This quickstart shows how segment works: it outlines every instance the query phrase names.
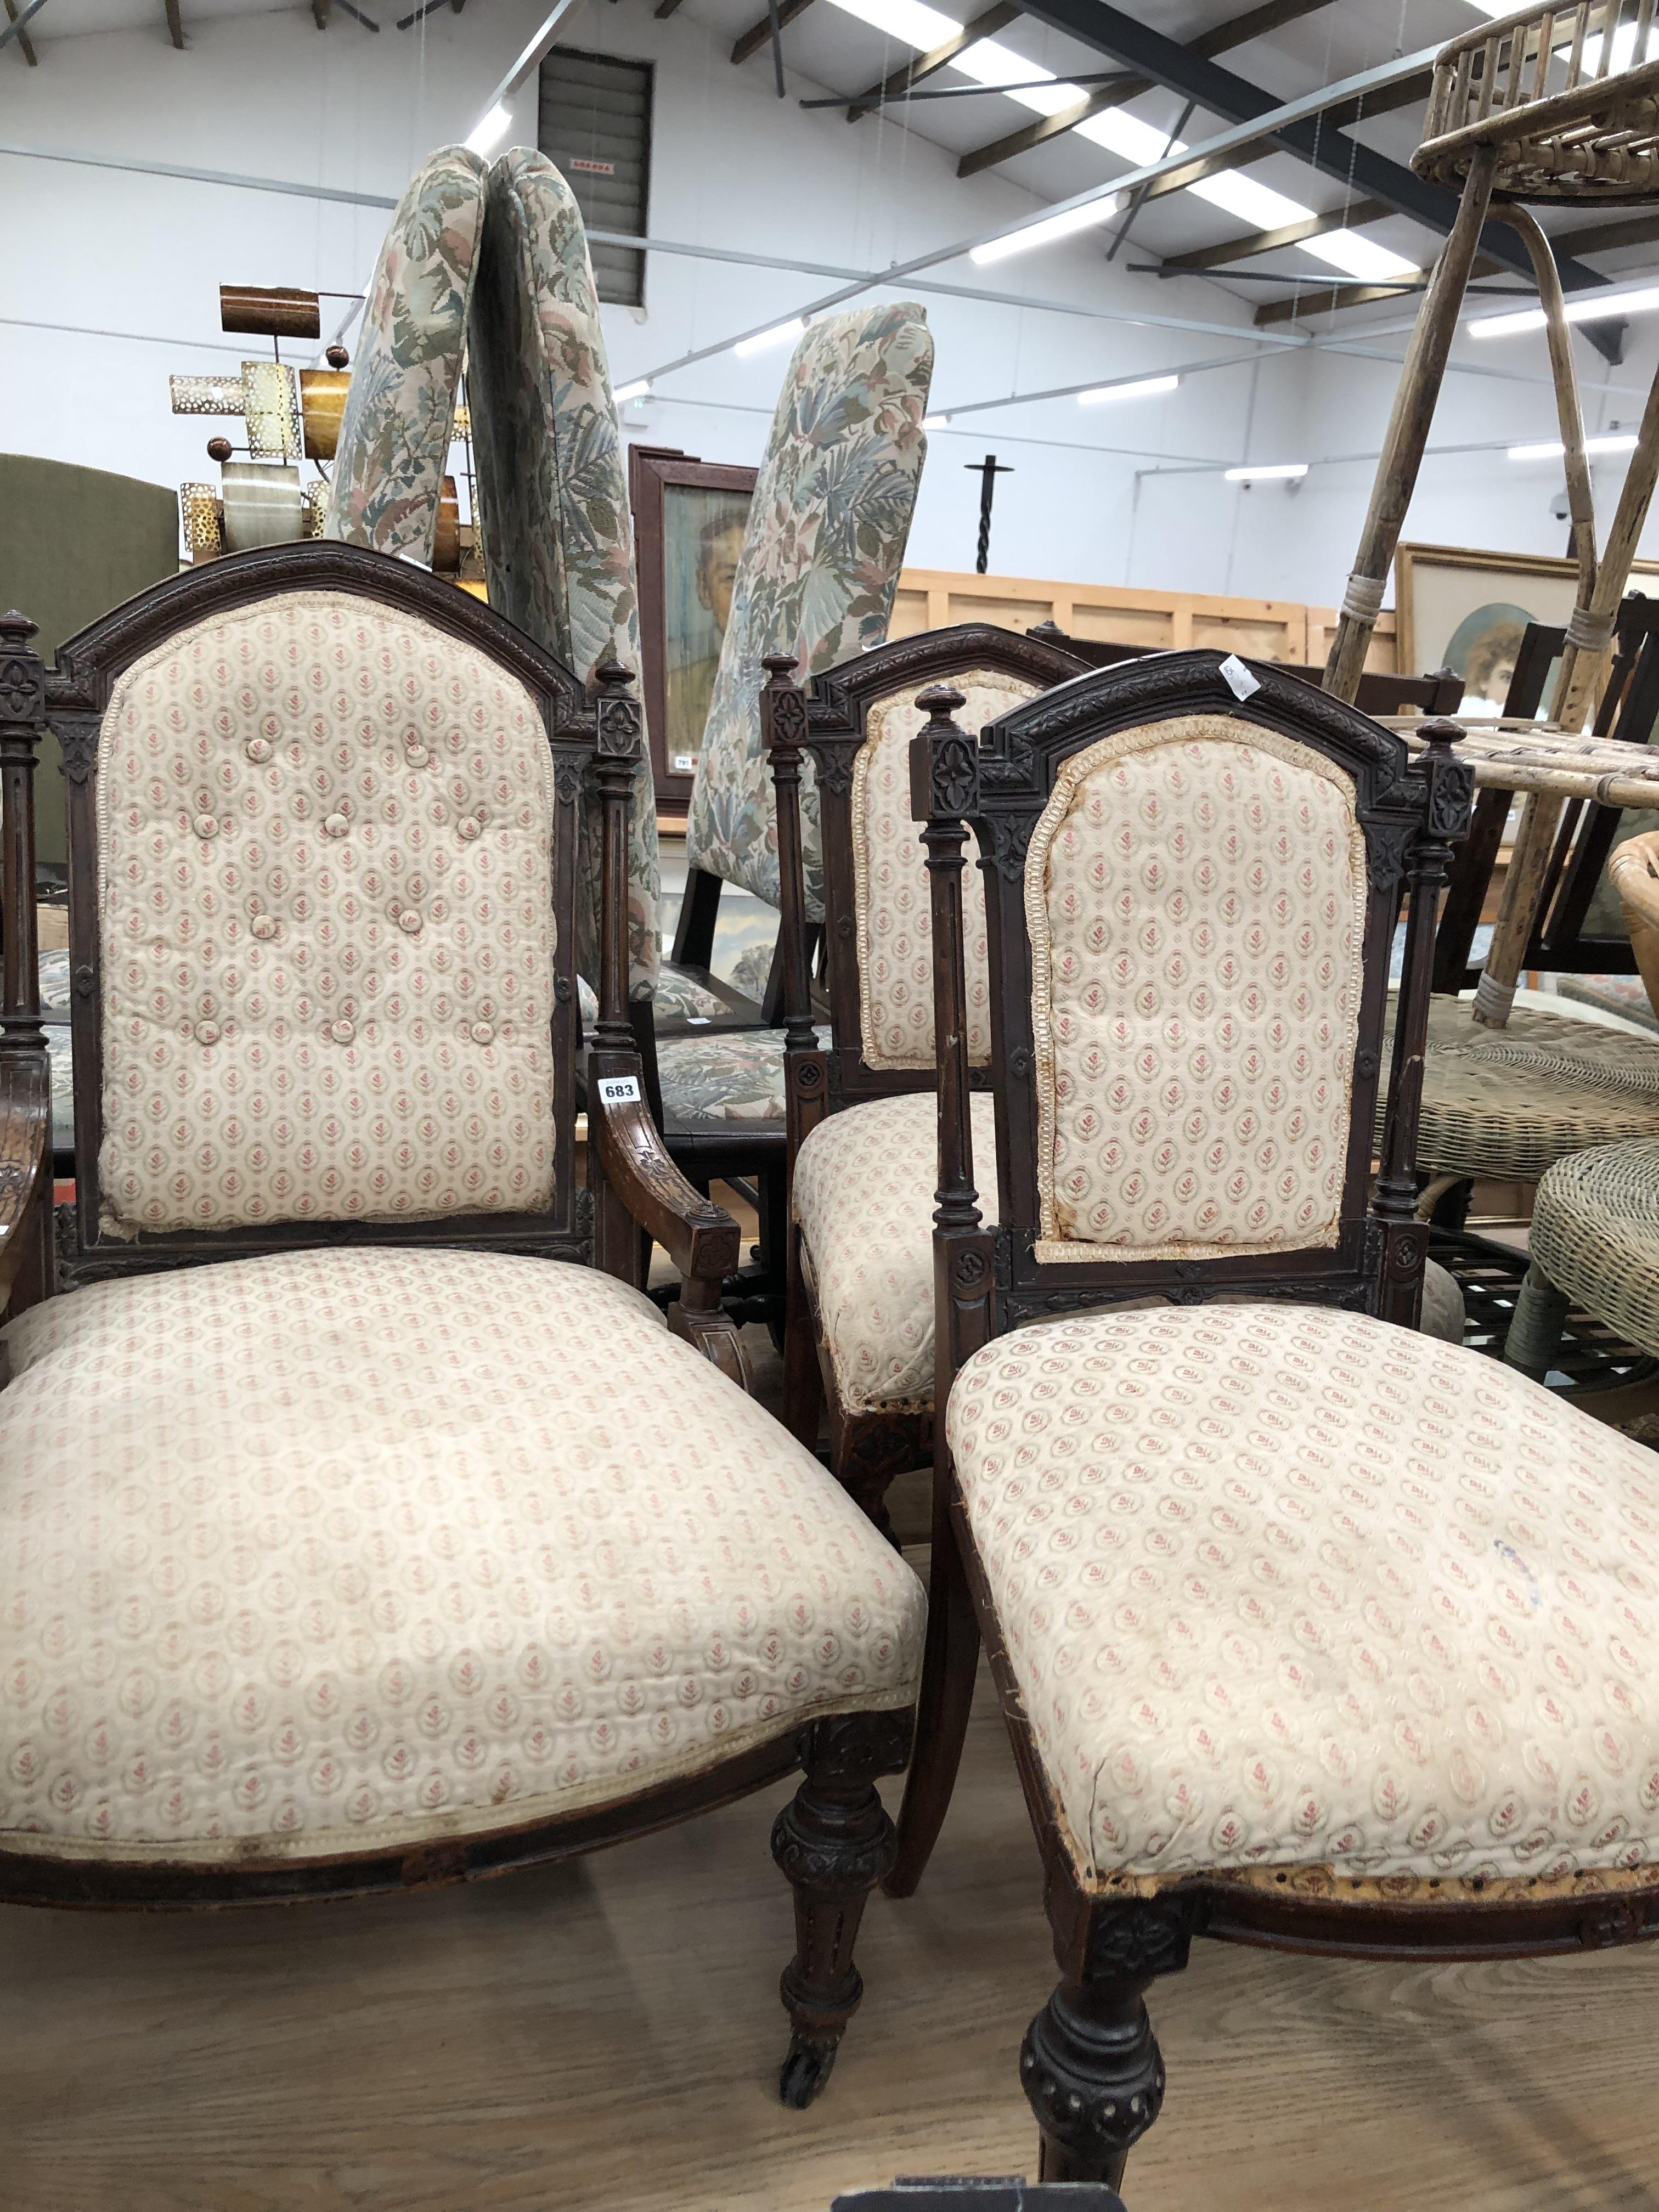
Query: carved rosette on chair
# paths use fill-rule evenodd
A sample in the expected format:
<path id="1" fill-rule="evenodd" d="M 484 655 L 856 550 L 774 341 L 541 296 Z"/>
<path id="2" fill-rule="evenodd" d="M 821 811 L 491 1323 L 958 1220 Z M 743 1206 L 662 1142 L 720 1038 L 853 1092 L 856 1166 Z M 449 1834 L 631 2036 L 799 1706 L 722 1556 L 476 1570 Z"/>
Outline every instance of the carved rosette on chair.
<path id="1" fill-rule="evenodd" d="M 1659 472 L 1659 378 L 1650 390 L 1613 525 L 1599 553 L 1570 327 L 1551 244 L 1523 204 L 1582 207 L 1659 201 L 1659 59 L 1650 58 L 1651 0 L 1577 0 L 1565 7 L 1530 8 L 1455 39 L 1437 58 L 1423 143 L 1412 159 L 1416 172 L 1462 191 L 1456 222 L 1431 276 L 1407 350 L 1353 570 L 1348 579 L 1324 678 L 1328 691 L 1353 700 L 1407 509 L 1415 484 L 1465 290 L 1488 215 L 1518 231 L 1532 264 L 1547 325 L 1579 575 L 1551 714 L 1565 731 L 1579 731 L 1605 678 L 1616 616 Z M 1500 1029 L 1507 1021 L 1561 818 L 1562 801 L 1537 791 L 1528 797 L 1474 1012 L 1476 1022 Z"/>
<path id="2" fill-rule="evenodd" d="M 641 728 L 627 671 L 605 663 L 598 695 L 497 614 L 403 560 L 316 542 L 233 556 L 170 580 L 69 641 L 48 678 L 18 617 L 0 623 L 0 1898 L 52 1905 L 180 1906 L 353 1893 L 461 1880 L 617 1842 L 805 1770 L 775 1850 L 796 1893 L 798 1949 L 782 1982 L 793 2039 L 780 2087 L 797 2105 L 821 2086 L 860 1991 L 850 1954 L 860 1910 L 893 1848 L 875 1779 L 905 1762 L 924 1619 L 921 1586 L 831 1480 L 740 1388 L 742 1353 L 719 1297 L 739 1251 L 736 1224 L 678 1176 L 647 1115 L 627 1017 L 626 820 Z M 31 915 L 30 778 L 48 722 L 67 765 L 76 1093 L 75 1198 L 53 1217 Z M 577 1184 L 575 935 L 579 801 L 590 769 L 601 799 L 603 943 L 586 1188 Z M 641 1229 L 665 1248 L 680 1282 L 667 1325 L 642 1293 Z"/>
<path id="3" fill-rule="evenodd" d="M 1369 1956 L 1573 1952 L 1659 1934 L 1659 1827 L 1639 1704 L 1659 1674 L 1659 1625 L 1631 1612 L 1627 1577 L 1647 1571 L 1638 1518 L 1659 1511 L 1654 1456 L 1492 1361 L 1412 1330 L 1425 1242 L 1408 1210 L 1435 907 L 1449 849 L 1468 829 L 1473 777 L 1443 728 L 1420 754 L 1344 704 L 1259 665 L 1241 703 L 1207 653 L 1105 669 L 1005 715 L 981 736 L 963 794 L 964 733 L 939 712 L 912 747 L 934 889 L 936 1033 L 940 1041 L 935 1535 L 924 1685 L 891 1889 L 914 1890 L 946 1811 L 983 1636 L 1040 1845 L 1060 1982 L 1027 2035 L 1020 2070 L 1042 2136 L 1044 2179 L 1119 2181 L 1128 2151 L 1157 2118 L 1165 2086 L 1145 1992 L 1185 1964 L 1194 1936 Z M 997 1157 L 995 1203 L 976 1199 L 961 891 L 964 821 L 992 861 L 986 876 Z M 1575 1649 L 1619 1648 L 1620 1667 L 1583 1675 L 1568 1707 L 1552 1691 L 1554 1620 L 1571 1591 Z M 1394 1052 L 1383 1052 L 1388 971 L 1402 887 L 1412 901 Z M 1382 1085 L 1383 1168 L 1370 1197 L 1371 1128 Z M 1152 897 L 1158 921 L 1157 963 L 1135 957 Z"/>

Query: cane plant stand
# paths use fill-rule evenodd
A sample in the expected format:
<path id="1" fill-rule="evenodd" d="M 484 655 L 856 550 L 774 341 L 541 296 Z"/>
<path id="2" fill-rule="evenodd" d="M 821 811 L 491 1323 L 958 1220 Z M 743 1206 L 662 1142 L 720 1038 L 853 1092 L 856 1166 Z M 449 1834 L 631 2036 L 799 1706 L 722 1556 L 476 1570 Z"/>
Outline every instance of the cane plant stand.
<path id="1" fill-rule="evenodd" d="M 1647 1808 L 1648 1732 L 1627 1701 L 1659 1674 L 1659 1625 L 1630 1602 L 1626 1576 L 1650 1577 L 1659 1462 L 1497 1363 L 1415 1332 L 1427 1236 L 1414 1217 L 1414 1127 L 1437 896 L 1469 814 L 1473 778 L 1441 724 L 1419 757 L 1353 708 L 1255 663 L 1241 702 L 1215 653 L 1189 653 L 1103 670 L 1002 717 L 977 742 L 938 711 L 912 750 L 933 896 L 939 1115 L 935 1497 L 928 1653 L 892 1891 L 914 1889 L 947 1807 L 983 1637 L 1042 1853 L 1060 1984 L 1027 2033 L 1019 2067 L 1042 2134 L 1044 2179 L 1120 2181 L 1129 2148 L 1158 2118 L 1165 2079 L 1143 1994 L 1204 1936 L 1304 1951 L 1414 1958 L 1567 1952 L 1659 1935 L 1659 1812 Z M 967 830 L 992 860 L 986 876 L 998 1176 L 982 1214 L 969 1099 L 961 885 Z M 1567 1616 L 1586 1652 L 1616 1636 L 1626 1674 L 1588 1661 L 1568 1702 L 1546 1688 Z M 1388 968 L 1402 895 L 1410 902 L 1396 1043 L 1382 1049 Z M 1124 1148 L 1120 1131 L 1145 1101 L 1163 1142 Z M 1126 890 L 1154 883 L 1160 919 L 1152 945 Z M 1373 1103 L 1387 1090 L 1380 1172 L 1371 1184 Z"/>
<path id="2" fill-rule="evenodd" d="M 499 1873 L 623 1840 L 807 1770 L 773 1830 L 773 1857 L 795 1892 L 797 1947 L 781 1985 L 793 2033 L 779 2089 L 796 2106 L 821 2088 L 860 1988 L 851 1951 L 863 1903 L 893 1850 L 874 1778 L 905 1761 L 924 1613 L 916 1579 L 824 1473 L 743 1390 L 741 1345 L 719 1308 L 738 1227 L 679 1178 L 648 1116 L 628 1018 L 627 811 L 641 729 L 625 670 L 602 663 L 596 694 L 499 615 L 408 562 L 320 541 L 269 547 L 173 578 L 70 639 L 49 676 L 20 616 L 0 618 L 0 783 L 6 859 L 0 1012 L 0 1899 L 45 1905 L 179 1909 L 394 1891 Z M 48 723 L 67 763 L 76 1079 L 75 1198 L 53 1215 L 30 882 L 33 765 Z M 574 1176 L 578 808 L 592 780 L 602 801 L 599 1006 L 591 1044 L 586 1188 Z M 666 1324 L 642 1291 L 642 1230 L 668 1251 L 681 1283 Z"/>
<path id="3" fill-rule="evenodd" d="M 1552 720 L 1568 732 L 1580 730 L 1604 678 L 1615 617 L 1659 472 L 1659 379 L 1650 390 L 1612 526 L 1600 553 L 1570 329 L 1550 242 L 1525 205 L 1620 206 L 1659 203 L 1659 60 L 1613 67 L 1626 43 L 1632 57 L 1645 55 L 1654 18 L 1653 0 L 1581 0 L 1568 8 L 1532 8 L 1475 29 L 1442 49 L 1435 65 L 1424 140 L 1412 160 L 1418 174 L 1462 189 L 1458 216 L 1426 289 L 1401 374 L 1353 569 L 1348 578 L 1324 675 L 1327 690 L 1352 701 L 1421 459 L 1482 228 L 1490 216 L 1514 227 L 1529 251 L 1546 321 L 1578 568 L 1577 592 L 1552 708 Z M 1478 1024 L 1501 1028 L 1507 1020 L 1556 839 L 1563 801 L 1538 790 L 1528 799 L 1473 1015 Z"/>

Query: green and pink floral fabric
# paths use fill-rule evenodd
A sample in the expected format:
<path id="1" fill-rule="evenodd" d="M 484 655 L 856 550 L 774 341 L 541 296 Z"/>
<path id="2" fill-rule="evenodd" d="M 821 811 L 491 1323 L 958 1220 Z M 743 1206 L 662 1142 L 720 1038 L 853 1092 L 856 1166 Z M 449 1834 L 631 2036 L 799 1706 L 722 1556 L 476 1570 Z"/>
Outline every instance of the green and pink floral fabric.
<path id="1" fill-rule="evenodd" d="M 574 197 L 555 166 L 538 152 L 515 147 L 490 169 L 479 272 L 471 306 L 469 375 L 478 506 L 491 605 L 586 680 L 612 658 L 639 676 L 641 656 L 625 461 L 582 219 Z M 635 781 L 629 852 L 630 995 L 651 998 L 659 969 L 659 879 L 654 797 L 648 762 L 642 759 Z M 597 984 L 600 817 L 596 790 L 583 805 L 577 954 L 580 970 Z"/>
<path id="2" fill-rule="evenodd" d="M 820 672 L 884 640 L 927 444 L 921 426 L 927 403 L 934 350 L 921 307 L 902 301 L 823 319 L 803 336 L 788 366 L 755 492 L 695 781 L 688 835 L 689 861 L 777 905 L 780 896 L 775 805 L 759 726 L 758 696 L 765 654 L 794 653 L 802 674 Z M 808 764 L 802 779 L 808 902 L 815 917 L 821 910 L 817 810 Z"/>
<path id="3" fill-rule="evenodd" d="M 439 149 L 416 172 L 396 210 L 379 257 L 362 316 L 322 535 L 430 564 L 445 465 L 451 440 L 483 216 L 484 164 L 464 145 Z"/>

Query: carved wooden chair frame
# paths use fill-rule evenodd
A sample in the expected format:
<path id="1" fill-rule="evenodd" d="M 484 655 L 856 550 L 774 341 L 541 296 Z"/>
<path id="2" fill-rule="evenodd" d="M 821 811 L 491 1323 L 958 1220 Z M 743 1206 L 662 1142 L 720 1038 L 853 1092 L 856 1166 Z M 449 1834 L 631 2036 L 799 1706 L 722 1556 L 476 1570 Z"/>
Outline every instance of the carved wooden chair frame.
<path id="1" fill-rule="evenodd" d="M 1451 750 L 1454 726 L 1429 726 L 1429 750 L 1409 763 L 1401 742 L 1340 702 L 1254 663 L 1257 689 L 1241 704 L 1220 678 L 1218 654 L 1195 651 L 1091 674 L 999 720 L 977 744 L 939 708 L 912 747 L 913 805 L 925 829 L 933 896 L 937 1035 L 953 1041 L 939 1067 L 940 1200 L 935 1241 L 939 1407 L 970 1354 L 1028 1317 L 1151 1294 L 1187 1304 L 1224 1292 L 1334 1304 L 1412 1327 L 1418 1317 L 1427 1230 L 1414 1219 L 1413 1158 L 1437 905 L 1452 848 L 1469 823 L 1473 770 Z M 1063 762 L 1111 732 L 1200 711 L 1262 724 L 1321 753 L 1353 781 L 1370 881 L 1349 1150 L 1335 1249 L 1200 1261 L 1042 1265 L 1035 1259 L 1036 1110 L 1023 879 L 1027 844 Z M 1078 1875 L 1009 1659 L 939 1421 L 936 1449 L 932 1593 L 916 1758 L 907 1786 L 891 1894 L 913 1893 L 940 1829 L 959 1756 L 982 1638 L 1044 1863 L 1044 1894 L 1061 1979 L 1024 2038 L 1021 2078 L 1042 2131 L 1044 2179 L 1120 2181 L 1128 2150 L 1158 2116 L 1164 2073 L 1143 1998 L 1152 1980 L 1184 1966 L 1194 1936 L 1339 1955 L 1485 1957 L 1576 1951 L 1659 1935 L 1659 1872 L 1650 1887 L 1518 1896 L 1389 1899 L 1382 1884 L 1308 1886 L 1196 1875 L 1145 1897 L 1087 1884 Z M 999 1158 L 995 1225 L 981 1218 L 968 1109 L 961 881 L 968 826 L 978 836 L 987 880 Z M 1403 896 L 1410 911 L 1379 1174 L 1367 1200 L 1389 949 Z"/>
<path id="2" fill-rule="evenodd" d="M 884 645 L 814 678 L 805 689 L 789 679 L 794 662 L 784 656 L 765 661 L 770 678 L 762 695 L 763 730 L 775 783 L 779 831 L 787 1159 L 791 1189 L 795 1159 L 808 1133 L 829 1115 L 871 1100 L 935 1089 L 930 1069 L 872 1069 L 863 1059 L 853 810 L 854 772 L 872 706 L 908 686 L 933 686 L 981 669 L 1024 680 L 1044 690 L 1070 680 L 1082 666 L 1078 657 L 1040 640 L 981 623 L 925 632 Z M 878 1527 L 888 1525 L 884 1496 L 896 1474 L 928 1463 L 933 1417 L 927 1413 L 848 1410 L 839 1396 L 832 1363 L 803 1267 L 801 1232 L 791 1219 L 788 1231 L 785 1363 L 785 1419 L 792 1431 L 811 1449 L 827 1400 L 831 1469 Z M 801 848 L 800 763 L 805 753 L 815 763 L 822 844 L 824 913 L 823 959 L 831 1042 L 821 1049 L 814 1025 Z M 987 1069 L 974 1071 L 975 1088 L 989 1083 Z"/>
<path id="3" fill-rule="evenodd" d="M 627 810 L 642 724 L 627 671 L 607 667 L 593 704 L 568 671 L 477 600 L 403 561 L 331 541 L 300 541 L 227 558 L 165 580 L 69 640 L 50 672 L 28 648 L 34 625 L 16 614 L 0 618 L 0 1319 L 21 1312 L 54 1291 L 118 1275 L 310 1245 L 437 1243 L 590 1263 L 637 1285 L 642 1275 L 641 1227 L 668 1250 L 682 1280 L 668 1322 L 737 1382 L 745 1379 L 740 1341 L 719 1305 L 721 1280 L 738 1260 L 738 1224 L 687 1185 L 667 1158 L 644 1102 L 627 1011 Z M 97 1169 L 101 1081 L 95 784 L 100 723 L 117 678 L 137 657 L 194 623 L 291 591 L 338 590 L 398 609 L 475 647 L 525 684 L 541 711 L 555 764 L 555 1199 L 545 1212 L 449 1218 L 437 1223 L 330 1223 L 106 1238 L 99 1231 Z M 667 1780 L 623 1802 L 449 1840 L 300 1863 L 253 1856 L 217 1867 L 38 1856 L 0 1849 L 0 1901 L 71 1906 L 183 1909 L 343 1896 L 444 1884 L 566 1858 L 716 1808 L 805 1768 L 805 1779 L 773 1831 L 772 1856 L 794 1890 L 797 1950 L 781 1983 L 793 2035 L 780 2084 L 786 2103 L 805 2105 L 827 2079 L 841 2033 L 862 1994 L 851 1950 L 866 1897 L 892 1859 L 893 1829 L 874 1787 L 875 1776 L 903 1769 L 913 1719 L 907 1711 L 835 1716 L 800 1724 L 690 1778 Z M 39 743 L 48 724 L 61 742 L 69 785 L 70 934 L 76 1052 L 76 1199 L 53 1213 L 48 1089 L 34 941 L 33 780 Z M 604 799 L 602 1004 L 591 1051 L 587 1188 L 574 1188 L 577 1012 L 574 961 L 577 800 L 590 761 Z"/>

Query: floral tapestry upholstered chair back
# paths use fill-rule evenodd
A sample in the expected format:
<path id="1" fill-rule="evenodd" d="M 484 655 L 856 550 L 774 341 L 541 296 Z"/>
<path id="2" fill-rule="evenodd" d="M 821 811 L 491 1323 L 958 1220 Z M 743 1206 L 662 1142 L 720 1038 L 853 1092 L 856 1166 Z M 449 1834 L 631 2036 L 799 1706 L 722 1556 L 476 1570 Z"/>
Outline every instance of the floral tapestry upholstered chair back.
<path id="1" fill-rule="evenodd" d="M 480 516 L 491 605 L 591 684 L 596 668 L 614 659 L 640 679 L 641 659 L 626 467 L 584 226 L 574 197 L 555 166 L 539 153 L 517 147 L 501 156 L 490 169 L 480 272 L 472 305 L 469 376 Z M 650 1000 L 659 972 L 659 872 L 654 799 L 648 761 L 638 769 L 631 814 L 629 878 L 630 997 Z M 600 835 L 598 793 L 589 791 L 583 809 L 577 957 L 580 974 L 597 988 Z"/>
<path id="2" fill-rule="evenodd" d="M 1352 782 L 1328 757 L 1287 734 L 1222 713 L 1197 713 L 1115 731 L 1065 759 L 1030 838 L 1024 875 L 1036 1115 L 1038 1261 L 1176 1260 L 1334 1247 L 1341 1227 L 1369 897 L 1365 843 Z"/>
<path id="3" fill-rule="evenodd" d="M 382 246 L 365 305 L 331 486 L 323 536 L 430 564 L 447 456 L 451 441 L 483 216 L 484 164 L 465 146 L 451 146 L 436 151 L 416 170 L 398 205 Z"/>
<path id="4" fill-rule="evenodd" d="M 403 609 L 344 591 L 302 590 L 261 599 L 179 631 L 132 664 L 118 681 L 99 726 L 95 790 L 102 1068 L 99 1179 L 106 1235 L 319 1222 L 534 1212 L 551 1201 L 555 1158 L 553 764 L 539 706 L 524 684 L 474 645 Z"/>
<path id="5" fill-rule="evenodd" d="M 855 935 L 862 1054 L 872 1071 L 933 1070 L 935 1066 L 932 922 L 921 826 L 912 817 L 908 747 L 928 718 L 915 704 L 916 685 L 911 682 L 873 702 L 866 710 L 865 742 L 854 756 L 850 799 Z M 963 881 L 964 938 L 970 1062 L 982 1066 L 991 1060 L 988 943 L 983 884 L 972 836 Z M 1039 692 L 1037 683 L 988 669 L 976 669 L 951 679 L 964 697 L 955 714 L 963 728 L 975 732 Z"/>
<path id="6" fill-rule="evenodd" d="M 922 308 L 903 301 L 823 319 L 801 338 L 789 363 L 754 494 L 695 780 L 687 836 L 690 865 L 746 889 L 775 907 L 780 900 L 775 807 L 760 730 L 758 700 L 765 655 L 793 653 L 803 679 L 884 640 L 927 449 L 923 429 L 934 351 Z M 821 866 L 810 764 L 803 772 L 804 841 L 809 912 L 821 915 Z"/>

